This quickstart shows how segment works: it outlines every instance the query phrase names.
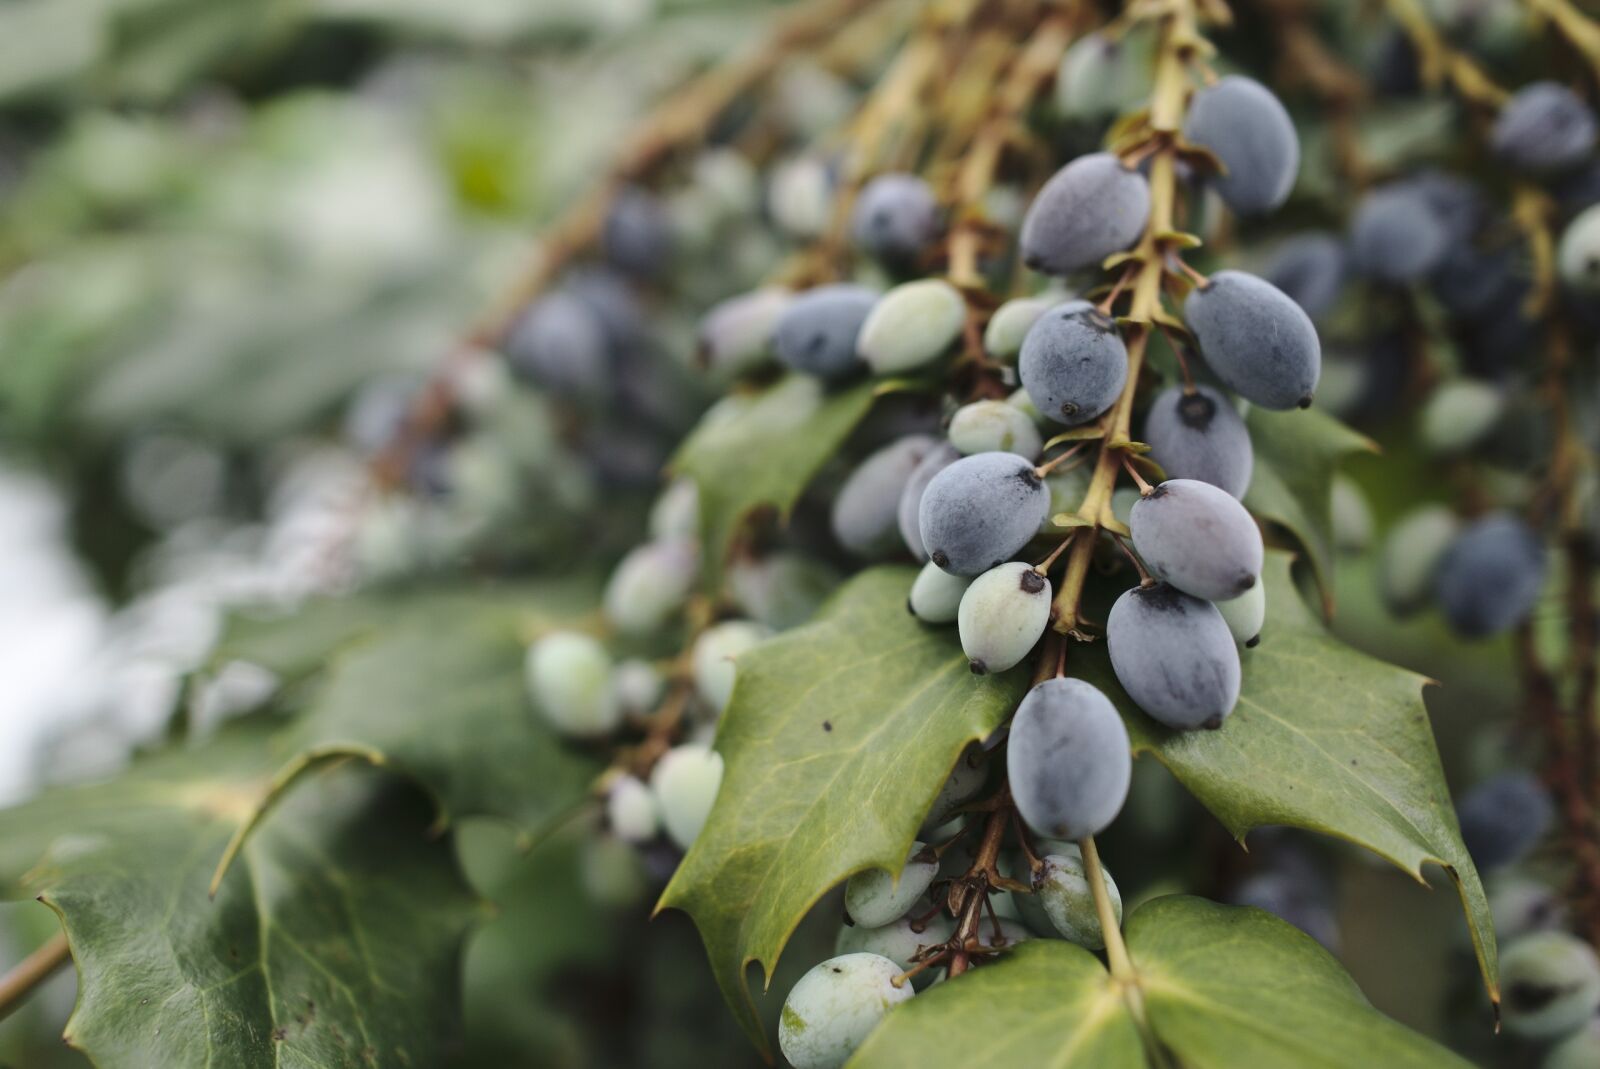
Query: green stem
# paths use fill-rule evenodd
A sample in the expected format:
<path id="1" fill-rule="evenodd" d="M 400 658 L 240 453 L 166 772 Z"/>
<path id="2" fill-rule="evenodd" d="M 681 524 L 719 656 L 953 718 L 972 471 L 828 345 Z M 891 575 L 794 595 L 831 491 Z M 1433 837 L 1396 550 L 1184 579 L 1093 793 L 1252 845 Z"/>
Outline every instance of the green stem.
<path id="1" fill-rule="evenodd" d="M 1091 890 L 1105 943 L 1112 982 L 1120 991 L 1144 1046 L 1150 1064 L 1157 1069 L 1170 1069 L 1171 1059 L 1149 1022 L 1137 971 L 1128 953 L 1094 840 L 1091 836 L 1080 841 L 1086 880 Z"/>

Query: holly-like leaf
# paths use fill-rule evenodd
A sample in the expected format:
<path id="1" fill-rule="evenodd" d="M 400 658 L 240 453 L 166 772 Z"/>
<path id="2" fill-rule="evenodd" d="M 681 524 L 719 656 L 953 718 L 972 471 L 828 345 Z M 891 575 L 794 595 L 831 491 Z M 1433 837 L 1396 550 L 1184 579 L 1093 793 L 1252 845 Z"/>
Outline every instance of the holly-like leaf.
<path id="1" fill-rule="evenodd" d="M 582 803 L 603 766 L 593 756 L 566 746 L 529 702 L 523 676 L 524 647 L 513 629 L 494 616 L 462 615 L 426 622 L 408 621 L 356 645 L 333 666 L 321 688 L 283 740 L 291 756 L 223 856 L 216 873 L 219 881 L 260 819 L 315 766 L 306 756 L 330 752 L 352 754 L 411 776 L 436 801 L 438 827 L 459 816 L 492 816 L 511 822 L 529 843 Z"/>
<path id="2" fill-rule="evenodd" d="M 700 524 L 708 569 L 715 573 L 729 544 L 743 518 L 761 507 L 772 507 L 785 517 L 819 469 L 832 457 L 869 409 L 877 389 L 870 381 L 830 393 L 817 378 L 792 373 L 755 397 L 732 396 L 711 409 L 677 451 L 670 467 L 677 473 L 692 478 L 699 488 Z"/>
<path id="3" fill-rule="evenodd" d="M 1333 563 L 1331 484 L 1341 459 L 1353 453 L 1377 449 L 1373 442 L 1317 409 L 1277 413 L 1253 405 L 1246 419 L 1255 455 L 1254 473 L 1243 503 L 1258 516 L 1284 526 L 1302 545 L 1322 592 L 1326 610 L 1331 612 Z"/>
<path id="4" fill-rule="evenodd" d="M 337 655 L 383 631 L 407 625 L 454 625 L 457 621 L 474 619 L 530 634 L 549 627 L 553 621 L 578 618 L 598 604 L 600 585 L 595 576 L 581 574 L 563 579 L 542 578 L 536 583 L 499 583 L 476 586 L 444 585 L 397 589 L 380 588 L 315 600 L 289 611 L 244 608 L 232 613 L 212 658 L 213 665 L 241 660 L 266 668 L 288 680 L 300 680 L 336 662 Z"/>
<path id="5" fill-rule="evenodd" d="M 1300 598 L 1293 583 L 1287 554 L 1272 552 L 1263 571 L 1269 605 L 1259 647 L 1242 651 L 1243 681 L 1239 704 L 1218 731 L 1174 732 L 1142 713 L 1117 683 L 1102 643 L 1079 647 L 1068 658 L 1068 672 L 1098 685 L 1122 711 L 1136 752 L 1151 752 L 1240 840 L 1255 826 L 1288 825 L 1333 835 L 1370 849 L 1422 881 L 1424 864 L 1442 865 L 1458 887 L 1478 959 L 1491 997 L 1497 997 L 1496 958 L 1491 920 L 1483 886 L 1461 839 L 1422 696 L 1425 678 L 1358 652 L 1332 637 Z"/>
<path id="6" fill-rule="evenodd" d="M 60 916 L 79 975 L 79 1001 L 66 1027 L 66 1040 L 102 1065 L 267 1067 L 408 1066 L 438 1064 L 441 1043 L 459 1030 L 459 954 L 476 906 L 457 868 L 450 840 L 430 834 L 427 802 L 400 782 L 350 768 L 326 770 L 259 827 L 213 901 L 207 881 L 226 843 L 268 790 L 275 757 L 261 728 L 245 724 L 199 749 L 160 754 L 108 783 L 52 792 L 0 815 L 0 894 L 38 897 Z"/>
<path id="7" fill-rule="evenodd" d="M 899 870 L 922 820 L 965 745 L 986 736 L 1012 712 L 1028 684 L 1026 669 L 974 678 L 952 629 L 930 629 L 907 613 L 905 602 L 915 569 L 888 567 L 863 572 L 848 583 L 810 624 L 769 641 L 741 657 L 732 701 L 723 718 L 715 745 L 727 762 L 722 786 L 707 823 L 664 893 L 658 908 L 678 908 L 690 913 L 706 945 L 716 980 L 743 1025 L 764 1051 L 767 1047 L 744 976 L 748 963 L 760 962 L 769 980 L 782 948 L 803 916 L 830 887 L 869 867 Z"/>
<path id="8" fill-rule="evenodd" d="M 1374 1010 L 1337 961 L 1312 939 L 1280 919 L 1254 908 L 1225 906 L 1189 896 L 1169 896 L 1146 903 L 1128 921 L 1126 937 L 1141 1002 L 1154 1040 L 1188 1069 L 1234 1069 L 1239 1066 L 1293 1066 L 1297 1069 L 1466 1069 L 1468 1062 Z M 875 1069 L 914 1064 L 928 1069 L 984 1063 L 1115 1069 L 1138 1069 L 1148 1062 L 1122 988 L 1086 950 L 1051 939 L 1026 942 L 997 962 L 920 994 L 894 1011 L 849 1062 L 851 1069 Z"/>
<path id="9" fill-rule="evenodd" d="M 489 816 L 511 822 L 527 845 L 582 803 L 603 766 L 592 753 L 564 744 L 531 703 L 524 681 L 525 640 L 593 604 L 593 584 L 580 580 L 478 595 L 457 591 L 424 591 L 406 595 L 370 595 L 348 606 L 333 602 L 313 606 L 302 630 L 313 640 L 333 643 L 325 673 L 316 676 L 304 709 L 278 742 L 286 760 L 220 860 L 215 878 L 222 879 L 237 852 L 268 810 L 314 766 L 317 754 L 349 754 L 409 775 L 437 802 L 439 827 L 460 816 Z M 312 671 L 313 642 L 296 634 L 295 617 L 268 622 L 237 622 L 223 646 L 228 656 L 269 663 L 292 678 Z"/>
<path id="10" fill-rule="evenodd" d="M 373 751 L 381 762 L 414 777 L 438 802 L 441 821 L 470 814 L 503 818 L 533 835 L 582 801 L 602 767 L 594 757 L 565 745 L 529 700 L 524 679 L 524 645 L 515 633 L 491 619 L 461 617 L 431 624 L 413 623 L 392 629 L 353 649 L 337 663 L 291 736 L 300 752 L 347 746 Z"/>
<path id="11" fill-rule="evenodd" d="M 914 1065 L 927 1069 L 984 1064 L 1022 1066 L 1050 1066 L 1054 1069 L 1143 1069 L 1146 1063 L 1140 1037 L 1121 993 L 1113 987 L 1103 964 L 1085 949 L 1064 941 L 1040 939 L 1025 942 L 998 960 L 934 987 L 896 1008 L 849 1062 L 850 1069 L 883 1069 Z"/>

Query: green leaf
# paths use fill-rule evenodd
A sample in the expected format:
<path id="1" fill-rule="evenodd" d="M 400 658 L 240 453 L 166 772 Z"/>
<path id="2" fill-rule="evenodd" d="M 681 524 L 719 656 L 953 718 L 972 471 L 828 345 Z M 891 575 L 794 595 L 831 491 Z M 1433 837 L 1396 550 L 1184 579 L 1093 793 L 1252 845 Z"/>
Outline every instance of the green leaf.
<path id="1" fill-rule="evenodd" d="M 1026 941 L 997 961 L 927 990 L 896 1008 L 849 1062 L 850 1069 L 892 1069 L 913 1065 L 929 1069 L 982 1064 L 1051 1067 L 1055 1069 L 1141 1069 L 1146 1064 L 1141 1041 L 1121 993 L 1114 988 L 1102 963 L 1086 950 L 1065 941 L 1041 939 Z"/>
<path id="2" fill-rule="evenodd" d="M 785 518 L 815 474 L 835 453 L 869 409 L 878 389 L 869 381 L 831 393 L 816 378 L 792 373 L 756 397 L 733 396 L 711 409 L 680 447 L 671 464 L 673 470 L 694 480 L 699 489 L 701 527 L 708 570 L 715 573 L 740 522 L 757 508 L 772 507 Z"/>
<path id="3" fill-rule="evenodd" d="M 287 736 L 292 756 L 222 857 L 217 873 L 219 880 L 260 819 L 315 766 L 306 757 L 329 752 L 346 753 L 408 774 L 436 801 L 438 828 L 459 816 L 480 815 L 502 818 L 516 826 L 526 846 L 583 803 L 603 766 L 594 757 L 566 747 L 529 703 L 522 678 L 523 646 L 513 635 L 481 619 L 462 619 L 443 626 L 417 623 L 397 627 L 360 646 L 335 666 L 318 696 Z"/>
<path id="4" fill-rule="evenodd" d="M 952 629 L 928 629 L 909 614 L 904 604 L 916 570 L 886 566 L 852 578 L 810 625 L 782 634 L 741 657 L 733 696 L 715 743 L 727 762 L 723 783 L 707 823 L 667 888 L 658 908 L 680 908 L 691 915 L 705 942 L 717 982 L 741 1022 L 763 1050 L 767 1048 L 743 974 L 749 962 L 760 962 L 769 980 L 784 945 L 805 913 L 830 887 L 867 868 L 899 869 L 922 820 L 966 744 L 987 735 L 1011 714 L 1028 684 L 1026 669 L 974 678 Z"/>
<path id="5" fill-rule="evenodd" d="M 542 579 L 536 583 L 499 583 L 479 585 L 428 585 L 398 589 L 377 589 L 312 601 L 289 612 L 255 609 L 234 611 L 211 659 L 215 666 L 238 660 L 258 665 L 291 680 L 299 680 L 327 667 L 337 654 L 390 628 L 415 625 L 452 626 L 471 619 L 531 635 L 557 622 L 576 619 L 593 610 L 599 599 L 600 584 L 593 576 L 579 575 L 565 579 Z"/>
<path id="6" fill-rule="evenodd" d="M 417 794 L 352 769 L 327 772 L 288 802 L 250 841 L 214 901 L 207 896 L 208 879 L 226 843 L 267 789 L 274 760 L 264 731 L 250 724 L 232 730 L 201 749 L 164 752 L 105 784 L 55 791 L 0 815 L 0 894 L 37 896 L 60 915 L 79 974 L 79 997 L 65 1039 L 103 1065 L 270 1067 L 436 1065 L 442 1042 L 459 1030 L 459 959 L 462 941 L 476 911 L 447 839 L 429 835 L 427 806 Z"/>
<path id="7" fill-rule="evenodd" d="M 1422 696 L 1426 678 L 1360 653 L 1333 638 L 1302 601 L 1291 579 L 1288 554 L 1271 552 L 1263 573 L 1269 605 L 1259 647 L 1242 652 L 1243 682 L 1238 705 L 1219 731 L 1173 732 L 1142 713 L 1117 683 L 1102 642 L 1076 648 L 1068 658 L 1069 672 L 1099 686 L 1122 711 L 1136 753 L 1151 752 L 1241 841 L 1251 828 L 1267 825 L 1288 825 L 1329 834 L 1368 848 L 1422 881 L 1424 864 L 1441 864 L 1457 885 L 1485 982 L 1492 997 L 1499 997 L 1492 925 L 1483 886 L 1461 839 Z"/>
<path id="8" fill-rule="evenodd" d="M 1374 443 L 1317 409 L 1277 413 L 1253 405 L 1246 419 L 1255 454 L 1255 469 L 1243 503 L 1254 513 L 1287 528 L 1304 548 L 1324 598 L 1326 611 L 1331 614 L 1333 554 L 1331 503 L 1333 477 L 1342 458 L 1355 452 L 1376 450 Z"/>
<path id="9" fill-rule="evenodd" d="M 290 674 L 309 671 L 318 641 L 334 646 L 322 655 L 333 658 L 295 722 L 279 742 L 288 758 L 220 861 L 219 880 L 261 817 L 315 765 L 308 757 L 330 752 L 352 755 L 410 775 L 436 801 L 439 827 L 460 816 L 482 815 L 511 822 L 527 845 L 583 803 L 603 766 L 593 755 L 565 744 L 547 724 L 527 695 L 523 668 L 526 639 L 592 604 L 592 584 L 578 580 L 541 587 L 517 587 L 491 594 L 444 590 L 319 603 L 300 626 L 295 616 L 273 623 L 236 623 L 222 646 L 227 656 L 266 662 Z"/>
<path id="10" fill-rule="evenodd" d="M 1337 961 L 1312 939 L 1275 916 L 1254 908 L 1224 906 L 1187 895 L 1155 899 L 1134 912 L 1125 933 L 1144 1011 L 1155 1040 L 1188 1069 L 1234 1069 L 1239 1066 L 1292 1066 L 1298 1069 L 1452 1069 L 1469 1063 L 1374 1010 Z M 896 1009 L 857 1052 L 850 1069 L 919 1065 L 927 1069 L 974 1064 L 974 1053 L 982 1052 L 984 1063 L 1120 1069 L 1148 1064 L 1122 989 L 1085 950 L 1053 940 L 1035 940 L 956 980 L 936 986 Z"/>
<path id="11" fill-rule="evenodd" d="M 1188 895 L 1156 899 L 1135 912 L 1127 927 L 1127 940 L 1151 1024 L 1159 1039 L 1191 1069 L 1234 1069 L 1239 1066 L 1276 1065 L 1315 1069 L 1351 1069 L 1380 1066 L 1386 1069 L 1468 1069 L 1469 1064 L 1439 1045 L 1375 1011 L 1337 961 L 1313 939 L 1277 917 L 1258 909 L 1226 906 Z"/>
<path id="12" fill-rule="evenodd" d="M 416 778 L 438 802 L 441 821 L 468 814 L 501 817 L 534 835 L 582 802 L 601 769 L 597 761 L 565 745 L 529 701 L 523 677 L 524 645 L 513 631 L 478 617 L 400 625 L 355 648 L 333 667 L 323 688 L 290 736 L 300 753 L 344 745 L 374 752 L 382 762 Z"/>

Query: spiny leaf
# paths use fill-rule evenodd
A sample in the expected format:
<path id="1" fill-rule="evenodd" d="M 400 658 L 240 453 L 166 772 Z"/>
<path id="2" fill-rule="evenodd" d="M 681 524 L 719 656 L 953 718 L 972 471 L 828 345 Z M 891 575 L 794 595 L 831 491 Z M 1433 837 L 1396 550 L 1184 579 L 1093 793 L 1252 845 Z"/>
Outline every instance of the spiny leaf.
<path id="1" fill-rule="evenodd" d="M 868 381 L 829 394 L 819 379 L 792 373 L 756 397 L 731 397 L 710 410 L 680 447 L 671 463 L 673 470 L 694 480 L 699 489 L 701 528 L 708 571 L 714 574 L 741 520 L 759 508 L 770 507 L 787 516 L 806 486 L 866 414 L 878 389 Z"/>
<path id="2" fill-rule="evenodd" d="M 1334 835 L 1370 849 L 1421 880 L 1424 864 L 1441 864 L 1458 886 L 1486 986 L 1497 997 L 1496 962 L 1491 919 L 1482 884 L 1461 839 L 1422 697 L 1423 677 L 1367 656 L 1333 639 L 1299 597 L 1290 575 L 1288 554 L 1270 552 L 1263 574 L 1269 604 L 1259 647 L 1242 652 L 1243 684 L 1237 708 L 1218 731 L 1175 732 L 1161 726 L 1140 711 L 1117 682 L 1102 644 L 1079 647 L 1068 658 L 1069 673 L 1098 685 L 1121 709 L 1136 752 L 1151 752 L 1240 840 L 1255 826 L 1289 825 Z"/>
<path id="3" fill-rule="evenodd" d="M 1129 918 L 1126 935 L 1141 1000 L 1155 1040 L 1188 1069 L 1235 1069 L 1240 1066 L 1293 1066 L 1297 1069 L 1449 1069 L 1468 1066 L 1454 1054 L 1375 1011 L 1335 959 L 1313 940 L 1277 917 L 1254 908 L 1225 906 L 1188 896 L 1169 896 L 1146 903 Z M 850 1069 L 876 1069 L 913 1064 L 928 1069 L 971 1065 L 979 1052 L 984 1063 L 1113 1069 L 1139 1069 L 1148 1063 L 1123 992 L 1094 957 L 1078 947 L 1051 939 L 1025 942 L 994 963 L 921 994 L 896 1009 L 849 1062 Z"/>
<path id="4" fill-rule="evenodd" d="M 600 588 L 596 577 L 582 574 L 564 579 L 542 579 L 535 583 L 502 583 L 460 586 L 428 585 L 398 589 L 381 588 L 311 601 L 288 612 L 245 608 L 231 614 L 211 660 L 214 665 L 240 660 L 264 667 L 290 681 L 300 680 L 328 667 L 336 655 L 382 631 L 409 623 L 427 624 L 470 618 L 496 622 L 509 629 L 539 625 L 541 621 L 579 616 L 597 604 Z"/>
<path id="5" fill-rule="evenodd" d="M 349 768 L 328 773 L 290 799 L 252 838 L 214 901 L 207 896 L 208 879 L 224 844 L 261 799 L 276 758 L 261 727 L 247 724 L 197 750 L 165 752 L 109 783 L 52 792 L 0 815 L 0 890 L 9 896 L 36 895 L 60 915 L 80 977 L 79 1001 L 66 1028 L 66 1040 L 103 1065 L 267 1067 L 414 1066 L 437 1063 L 442 1042 L 459 1030 L 458 968 L 461 942 L 476 911 L 447 840 L 428 834 L 428 806 L 414 793 Z"/>
<path id="6" fill-rule="evenodd" d="M 413 777 L 436 801 L 440 825 L 460 816 L 483 815 L 510 821 L 528 842 L 582 802 L 602 767 L 594 757 L 562 743 L 530 702 L 523 679 L 524 633 L 540 621 L 546 626 L 586 604 L 587 583 L 553 585 L 547 597 L 537 588 L 520 588 L 514 597 L 475 598 L 427 593 L 415 600 L 381 599 L 382 621 L 331 608 L 320 614 L 331 622 L 309 625 L 315 635 L 345 635 L 344 651 L 334 656 L 303 711 L 278 744 L 287 757 L 255 814 L 243 823 L 217 871 L 219 880 L 260 816 L 303 777 L 307 756 L 331 751 L 355 755 Z M 306 653 L 284 637 L 268 640 L 258 631 L 253 642 L 235 640 L 230 647 L 240 657 L 265 649 L 291 663 L 303 660 Z"/>
<path id="7" fill-rule="evenodd" d="M 1125 932 L 1150 1021 L 1159 1040 L 1193 1069 L 1234 1069 L 1239 1066 L 1276 1065 L 1318 1069 L 1355 1069 L 1382 1065 L 1386 1069 L 1468 1069 L 1468 1064 L 1444 1048 L 1377 1012 L 1334 958 L 1314 940 L 1278 917 L 1254 908 L 1225 906 L 1189 895 L 1156 899 L 1135 912 Z"/>
<path id="8" fill-rule="evenodd" d="M 658 908 L 679 908 L 691 914 L 707 947 L 715 977 L 741 1022 L 764 1051 L 767 1047 L 744 976 L 748 963 L 760 961 L 769 979 L 784 945 L 802 917 L 827 890 L 853 873 L 872 867 L 898 870 L 929 807 L 967 742 L 985 737 L 1011 713 L 1028 683 L 1025 669 L 990 677 L 973 677 L 952 629 L 928 629 L 909 614 L 904 604 L 915 570 L 891 567 L 866 571 L 847 584 L 812 624 L 777 637 L 741 657 L 733 699 L 722 721 L 716 744 L 726 761 L 725 777 L 708 822 L 667 888 Z"/>
<path id="9" fill-rule="evenodd" d="M 878 1069 L 914 1065 L 927 1069 L 980 1064 L 1052 1067 L 1056 1069 L 1141 1069 L 1146 1065 L 1140 1038 L 1121 993 L 1114 988 L 1102 963 L 1086 950 L 1065 941 L 1040 939 L 1024 942 L 997 961 L 927 990 L 895 1009 L 848 1063 L 851 1069 Z"/>
<path id="10" fill-rule="evenodd" d="M 1251 511 L 1288 529 L 1304 548 L 1323 595 L 1327 611 L 1331 612 L 1333 557 L 1331 505 L 1333 477 L 1342 458 L 1357 452 L 1376 450 L 1374 443 L 1317 409 L 1278 413 L 1253 405 L 1246 418 L 1255 456 L 1254 472 L 1244 502 Z"/>

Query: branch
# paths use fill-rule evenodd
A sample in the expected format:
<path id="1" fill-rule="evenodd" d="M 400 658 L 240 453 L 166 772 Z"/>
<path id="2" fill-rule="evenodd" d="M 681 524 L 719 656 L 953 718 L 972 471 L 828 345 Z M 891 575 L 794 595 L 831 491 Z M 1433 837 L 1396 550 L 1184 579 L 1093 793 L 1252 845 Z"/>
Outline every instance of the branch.
<path id="1" fill-rule="evenodd" d="M 71 959 L 66 935 L 63 931 L 57 933 L 25 958 L 14 968 L 0 978 L 0 1021 L 19 1008 L 30 995 Z"/>
<path id="2" fill-rule="evenodd" d="M 979 288 L 984 284 L 976 263 L 984 229 L 981 222 L 981 204 L 993 182 L 1003 152 L 1028 108 L 1053 78 L 1060 59 L 1074 35 L 1076 12 L 1052 14 L 1035 30 L 1025 50 L 1017 57 L 1000 89 L 991 114 L 974 139 L 955 177 L 953 198 L 955 218 L 949 244 L 949 278 L 959 288 Z"/>
<path id="3" fill-rule="evenodd" d="M 1447 83 L 1469 103 L 1490 111 L 1497 110 L 1509 97 L 1509 93 L 1493 81 L 1474 60 L 1452 47 L 1431 23 L 1419 0 L 1386 0 L 1386 5 L 1392 17 L 1398 22 L 1417 51 L 1423 84 L 1434 88 Z"/>
<path id="4" fill-rule="evenodd" d="M 1123 320 L 1129 366 L 1123 394 L 1102 421 L 1103 442 L 1087 492 L 1077 514 L 1089 524 L 1092 532 L 1075 540 L 1054 606 L 1056 631 L 1083 639 L 1078 605 L 1098 541 L 1097 532 L 1112 518 L 1110 501 L 1121 469 L 1121 453 L 1130 443 L 1132 412 L 1152 326 L 1162 311 L 1162 294 L 1169 272 L 1167 261 L 1183 243 L 1175 228 L 1177 141 L 1188 103 L 1188 61 L 1206 45 L 1197 32 L 1194 0 L 1175 0 L 1163 14 L 1149 118 L 1151 212 L 1145 234 L 1125 262 L 1139 265 L 1132 287 L 1131 307 Z"/>
<path id="5" fill-rule="evenodd" d="M 641 177 L 673 151 L 701 140 L 715 118 L 745 94 L 772 78 L 788 55 L 842 31 L 856 14 L 881 0 L 811 0 L 784 19 L 770 36 L 739 58 L 709 70 L 672 95 L 634 127 L 607 174 L 547 229 L 533 258 L 518 278 L 469 328 L 413 402 L 399 434 L 371 463 L 373 474 L 378 485 L 391 488 L 401 483 L 417 448 L 438 434 L 454 409 L 456 382 L 461 366 L 480 357 L 484 350 L 495 348 L 527 303 L 546 289 L 574 258 L 597 243 L 613 198 L 628 183 Z"/>
<path id="6" fill-rule="evenodd" d="M 958 924 L 950 943 L 953 948 L 947 973 L 952 980 L 970 967 L 969 945 L 976 939 L 988 897 L 988 888 L 995 873 L 1000 847 L 1011 810 L 1009 793 L 987 815 L 977 855 L 964 880 L 965 896 L 961 903 Z"/>
<path id="7" fill-rule="evenodd" d="M 1532 11 L 1548 20 L 1589 65 L 1596 80 L 1600 82 L 1600 25 L 1573 5 L 1569 0 L 1526 0 L 1527 5 Z"/>

